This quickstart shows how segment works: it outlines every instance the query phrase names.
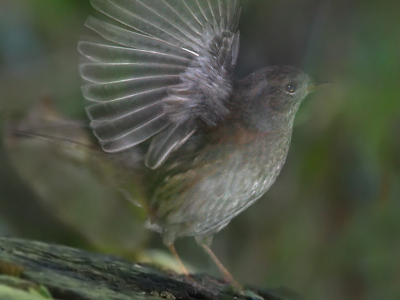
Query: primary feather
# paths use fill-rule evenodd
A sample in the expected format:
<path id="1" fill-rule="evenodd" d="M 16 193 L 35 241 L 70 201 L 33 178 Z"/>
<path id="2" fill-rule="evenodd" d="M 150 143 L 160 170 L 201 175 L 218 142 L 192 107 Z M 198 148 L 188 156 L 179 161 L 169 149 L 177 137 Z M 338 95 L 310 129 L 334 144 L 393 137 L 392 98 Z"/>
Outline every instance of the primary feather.
<path id="1" fill-rule="evenodd" d="M 196 131 L 197 127 L 202 123 L 212 127 L 226 117 L 229 112 L 226 105 L 232 91 L 232 73 L 237 59 L 239 44 L 239 34 L 237 30 L 240 11 L 237 0 L 91 0 L 93 7 L 100 13 L 100 17 L 90 17 L 85 24 L 102 38 L 88 38 L 81 41 L 78 46 L 79 50 L 89 61 L 80 65 L 80 74 L 87 83 L 82 88 L 84 97 L 94 103 L 86 108 L 91 121 L 91 126 L 104 151 L 109 152 L 119 152 L 151 139 L 146 159 L 146 165 L 151 168 L 157 168 Z"/>

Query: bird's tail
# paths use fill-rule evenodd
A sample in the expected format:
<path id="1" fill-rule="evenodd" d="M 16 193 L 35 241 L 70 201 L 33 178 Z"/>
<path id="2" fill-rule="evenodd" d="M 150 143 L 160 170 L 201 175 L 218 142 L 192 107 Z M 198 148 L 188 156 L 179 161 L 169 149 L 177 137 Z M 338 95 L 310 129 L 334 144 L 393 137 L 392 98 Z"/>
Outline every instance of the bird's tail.
<path id="1" fill-rule="evenodd" d="M 68 119 L 58 112 L 50 99 L 43 99 L 22 119 L 18 121 L 12 120 L 7 120 L 5 125 L 3 134 L 5 146 L 11 160 L 21 174 L 25 167 L 23 163 L 28 161 L 23 156 L 46 156 L 50 161 L 54 155 L 58 161 L 62 161 L 66 164 L 70 163 L 84 165 L 103 181 L 107 181 L 123 191 L 126 198 L 137 205 L 142 206 L 141 193 L 137 187 L 141 185 L 139 165 L 144 160 L 140 149 L 131 149 L 125 152 L 112 154 L 103 152 L 99 144 L 92 134 L 88 124 L 79 120 Z M 37 157 L 36 159 L 45 161 L 46 157 Z M 33 149 L 32 152 L 25 149 Z M 36 160 L 31 157 L 28 160 Z"/>

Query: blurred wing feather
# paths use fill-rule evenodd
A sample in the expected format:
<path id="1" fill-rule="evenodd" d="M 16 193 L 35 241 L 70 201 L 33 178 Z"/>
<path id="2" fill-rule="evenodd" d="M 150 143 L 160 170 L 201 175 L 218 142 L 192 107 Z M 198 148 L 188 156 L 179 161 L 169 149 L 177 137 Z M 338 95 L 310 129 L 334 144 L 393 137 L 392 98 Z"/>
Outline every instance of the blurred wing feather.
<path id="1" fill-rule="evenodd" d="M 237 0 L 92 0 L 91 4 L 100 13 L 98 17 L 89 17 L 85 24 L 98 34 L 101 38 L 86 38 L 79 41 L 78 50 L 88 59 L 79 66 L 80 73 L 86 83 L 82 88 L 84 97 L 93 103 L 86 108 L 95 135 L 106 152 L 116 152 L 125 150 L 151 138 L 151 142 L 146 159 L 146 165 L 155 169 L 164 162 L 170 153 L 178 148 L 190 138 L 201 122 L 211 127 L 227 116 L 229 112 L 226 106 L 232 90 L 232 74 L 237 59 L 239 44 L 239 34 L 237 28 L 240 11 Z"/>

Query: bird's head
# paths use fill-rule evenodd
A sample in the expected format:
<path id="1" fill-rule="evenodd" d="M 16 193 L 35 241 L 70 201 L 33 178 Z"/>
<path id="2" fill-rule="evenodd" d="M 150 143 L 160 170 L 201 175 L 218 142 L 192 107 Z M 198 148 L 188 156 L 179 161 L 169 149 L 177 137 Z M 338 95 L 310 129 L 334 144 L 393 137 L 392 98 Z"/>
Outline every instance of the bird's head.
<path id="1" fill-rule="evenodd" d="M 243 115 L 249 125 L 263 131 L 271 131 L 280 129 L 291 128 L 293 125 L 294 117 L 301 103 L 307 95 L 316 89 L 319 85 L 316 81 L 300 70 L 294 67 L 288 66 L 273 66 L 259 70 L 238 83 L 236 90 L 239 97 L 236 102 L 243 108 Z"/>

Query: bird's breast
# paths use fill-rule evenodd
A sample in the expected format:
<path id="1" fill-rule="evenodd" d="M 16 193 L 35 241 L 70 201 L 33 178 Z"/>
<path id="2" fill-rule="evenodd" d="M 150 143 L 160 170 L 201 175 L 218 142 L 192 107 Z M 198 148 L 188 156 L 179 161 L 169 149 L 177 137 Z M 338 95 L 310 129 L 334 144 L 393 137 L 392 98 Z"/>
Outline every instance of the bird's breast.
<path id="1" fill-rule="evenodd" d="M 285 161 L 290 141 L 290 133 L 282 132 L 278 133 L 262 134 L 251 133 L 247 136 L 243 136 L 244 132 L 230 132 L 231 136 L 227 133 L 221 140 L 209 140 L 206 146 L 196 156 L 190 168 L 172 175 L 167 175 L 157 187 L 150 205 L 154 218 L 154 222 L 163 228 L 174 226 L 177 236 L 208 234 L 216 232 L 229 222 L 232 218 L 249 206 L 264 194 L 276 179 Z"/>

